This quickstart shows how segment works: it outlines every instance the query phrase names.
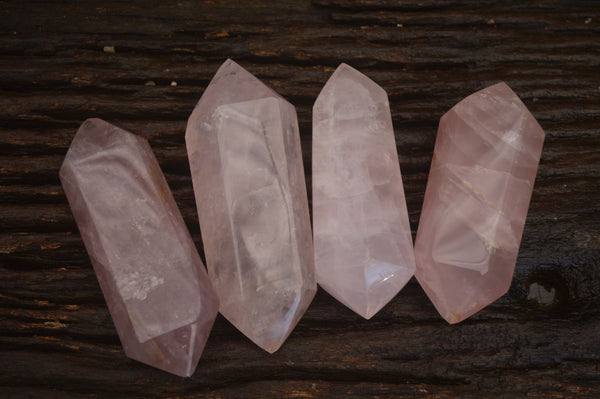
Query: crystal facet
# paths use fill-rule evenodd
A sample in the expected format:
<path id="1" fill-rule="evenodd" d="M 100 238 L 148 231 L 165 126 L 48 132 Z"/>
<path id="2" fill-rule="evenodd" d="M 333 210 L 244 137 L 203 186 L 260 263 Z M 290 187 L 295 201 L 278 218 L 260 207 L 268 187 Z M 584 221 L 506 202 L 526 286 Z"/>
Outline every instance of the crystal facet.
<path id="1" fill-rule="evenodd" d="M 98 119 L 89 119 L 83 123 L 72 142 L 60 171 L 60 178 L 126 354 L 133 359 L 181 376 L 190 376 L 195 369 L 218 311 L 218 301 L 197 251 L 152 151 L 146 140 Z"/>
<path id="2" fill-rule="evenodd" d="M 441 118 L 415 245 L 415 255 L 417 262 L 416 277 L 439 312 L 450 323 L 460 322 L 505 294 L 510 286 L 545 135 L 542 129 L 515 93 L 504 83 L 499 83 L 473 94 L 459 103 Z"/>
<path id="3" fill-rule="evenodd" d="M 231 60 L 227 60 L 220 68 L 202 96 L 189 119 L 186 134 L 186 142 L 209 274 L 220 301 L 220 311 L 230 322 L 260 347 L 271 353 L 277 350 L 291 332 L 311 302 L 316 290 L 310 221 L 296 113 L 294 107 L 248 72 Z"/>
<path id="4" fill-rule="evenodd" d="M 387 95 L 383 89 L 363 74 L 345 64 L 341 64 L 323 88 L 313 107 L 313 149 L 312 153 L 313 213 L 315 264 L 318 283 L 335 298 L 363 317 L 370 318 L 395 296 L 413 275 L 415 264 L 411 233 Z"/>

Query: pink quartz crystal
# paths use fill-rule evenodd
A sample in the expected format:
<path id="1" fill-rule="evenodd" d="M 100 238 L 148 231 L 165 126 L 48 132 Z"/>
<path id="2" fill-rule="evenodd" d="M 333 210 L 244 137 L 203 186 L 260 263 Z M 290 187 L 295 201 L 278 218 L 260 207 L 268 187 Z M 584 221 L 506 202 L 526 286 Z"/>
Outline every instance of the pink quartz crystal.
<path id="1" fill-rule="evenodd" d="M 456 105 L 441 118 L 415 245 L 415 255 L 417 262 L 416 276 L 419 282 L 441 315 L 450 323 L 460 322 L 494 301 L 508 291 L 511 282 L 545 134 L 537 122 L 514 92 L 504 83 L 499 83 L 473 94 Z"/>
<path id="2" fill-rule="evenodd" d="M 72 142 L 60 171 L 60 178 L 126 354 L 131 358 L 180 376 L 190 376 L 195 369 L 218 311 L 218 300 L 210 284 L 207 274 L 163 175 L 147 141 L 99 119 L 89 119 L 83 123 Z"/>
<path id="3" fill-rule="evenodd" d="M 383 89 L 363 74 L 345 64 L 341 64 L 323 88 L 313 107 L 313 149 L 312 153 L 313 215 L 315 262 L 318 283 L 335 298 L 363 317 L 370 318 L 395 296 L 414 274 L 415 262 L 407 210 L 387 95 Z"/>
<path id="4" fill-rule="evenodd" d="M 220 299 L 220 312 L 245 335 L 262 348 L 271 353 L 277 350 L 291 332 L 309 305 L 316 291 L 312 241 L 306 189 L 296 114 L 294 107 L 248 72 L 231 60 L 227 60 L 220 68 L 210 83 L 189 119 L 186 134 L 186 141 L 209 275 Z"/>

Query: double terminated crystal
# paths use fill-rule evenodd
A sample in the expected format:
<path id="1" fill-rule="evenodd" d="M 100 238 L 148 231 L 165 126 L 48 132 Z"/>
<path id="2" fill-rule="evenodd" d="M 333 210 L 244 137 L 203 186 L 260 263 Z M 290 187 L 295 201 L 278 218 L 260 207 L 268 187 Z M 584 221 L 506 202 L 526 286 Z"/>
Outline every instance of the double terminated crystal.
<path id="1" fill-rule="evenodd" d="M 203 265 L 156 160 L 147 141 L 98 119 L 90 119 L 83 123 L 73 140 L 60 171 L 60 178 L 126 354 L 131 358 L 181 376 L 190 376 L 196 367 L 217 313 L 218 302 Z"/>
<path id="2" fill-rule="evenodd" d="M 416 277 L 442 316 L 450 323 L 460 322 L 503 295 L 510 286 L 544 139 L 544 132 L 522 102 L 506 84 L 501 83 L 478 92 L 464 99 L 441 118 L 415 246 L 417 264 Z"/>
<path id="3" fill-rule="evenodd" d="M 313 210 L 315 262 L 318 283 L 335 298 L 363 317 L 370 318 L 400 291 L 414 273 L 415 265 L 411 234 L 388 101 L 385 91 L 364 75 L 345 64 L 341 64 L 323 88 L 313 108 Z"/>
<path id="4" fill-rule="evenodd" d="M 186 134 L 186 142 L 209 274 L 220 301 L 220 311 L 229 321 L 259 346 L 269 352 L 275 352 L 288 336 L 309 305 L 316 291 L 310 222 L 296 113 L 294 107 L 233 61 L 227 60 L 220 68 L 207 88 L 189 119 Z"/>

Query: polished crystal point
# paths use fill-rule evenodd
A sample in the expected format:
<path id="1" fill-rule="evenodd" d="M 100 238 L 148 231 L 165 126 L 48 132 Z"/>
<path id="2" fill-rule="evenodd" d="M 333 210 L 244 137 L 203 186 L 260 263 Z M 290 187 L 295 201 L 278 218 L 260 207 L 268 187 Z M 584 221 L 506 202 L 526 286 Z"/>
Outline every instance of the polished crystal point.
<path id="1" fill-rule="evenodd" d="M 163 175 L 147 141 L 99 119 L 89 119 L 83 123 L 72 142 L 60 171 L 60 178 L 126 354 L 133 359 L 181 376 L 190 376 L 195 369 L 218 311 L 218 300 L 210 284 L 207 274 Z"/>
<path id="2" fill-rule="evenodd" d="M 473 94 L 459 103 L 441 118 L 415 245 L 415 255 L 417 262 L 416 277 L 439 312 L 450 323 L 460 322 L 494 301 L 508 291 L 511 282 L 545 135 L 542 129 L 515 93 L 504 83 L 499 83 Z"/>
<path id="3" fill-rule="evenodd" d="M 309 305 L 316 291 L 312 241 L 306 189 L 296 114 L 294 107 L 248 72 L 231 60 L 227 60 L 220 68 L 207 88 L 189 119 L 186 132 L 186 141 L 209 275 L 217 292 L 220 302 L 220 312 L 245 335 L 262 348 L 271 353 L 277 350 L 291 332 Z"/>
<path id="4" fill-rule="evenodd" d="M 316 274 L 318 283 L 333 296 L 354 311 L 367 319 L 373 316 L 400 291 L 414 273 L 415 264 L 411 233 L 387 95 L 383 89 L 363 74 L 345 64 L 341 64 L 323 88 L 313 107 L 313 141 L 312 160 L 313 218 Z"/>

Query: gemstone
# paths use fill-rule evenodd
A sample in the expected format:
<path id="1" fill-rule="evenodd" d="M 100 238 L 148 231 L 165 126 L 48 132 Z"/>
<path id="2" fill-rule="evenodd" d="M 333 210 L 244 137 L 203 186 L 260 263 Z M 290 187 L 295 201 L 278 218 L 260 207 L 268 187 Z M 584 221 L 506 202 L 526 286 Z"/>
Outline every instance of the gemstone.
<path id="1" fill-rule="evenodd" d="M 369 319 L 391 300 L 404 286 L 414 273 L 415 263 L 411 233 L 387 94 L 381 87 L 361 73 L 345 64 L 341 64 L 330 78 L 319 95 L 313 107 L 313 147 L 312 151 L 313 219 L 316 273 L 318 284 L 338 300 L 363 317 Z"/>
<path id="2" fill-rule="evenodd" d="M 415 245 L 415 255 L 417 262 L 416 277 L 439 312 L 450 323 L 457 323 L 472 315 L 505 294 L 510 287 L 545 135 L 543 130 L 515 93 L 503 82 L 470 95 L 441 117 Z"/>
<path id="3" fill-rule="evenodd" d="M 180 376 L 190 376 L 195 369 L 218 311 L 218 301 L 204 267 L 150 146 L 146 140 L 99 119 L 89 119 L 83 123 L 75 136 L 60 170 L 60 178 L 125 352 L 130 358 Z"/>
<path id="4" fill-rule="evenodd" d="M 186 143 L 209 275 L 220 300 L 220 312 L 238 329 L 261 348 L 272 353 L 282 345 L 308 307 L 316 291 L 312 238 L 299 134 L 295 108 L 258 79 L 231 60 L 227 60 L 219 69 L 202 96 L 188 121 L 186 133 Z"/>

